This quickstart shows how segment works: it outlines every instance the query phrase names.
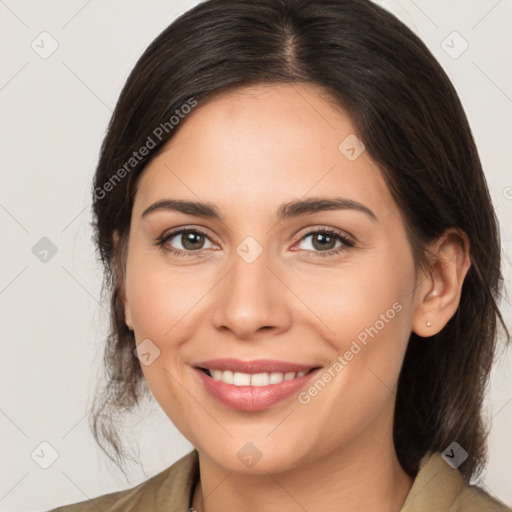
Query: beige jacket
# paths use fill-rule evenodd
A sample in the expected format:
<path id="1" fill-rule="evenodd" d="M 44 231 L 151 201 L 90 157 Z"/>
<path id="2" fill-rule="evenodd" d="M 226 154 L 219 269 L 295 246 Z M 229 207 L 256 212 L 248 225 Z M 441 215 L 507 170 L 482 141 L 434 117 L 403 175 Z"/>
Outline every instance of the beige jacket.
<path id="1" fill-rule="evenodd" d="M 85 501 L 53 509 L 47 512 L 185 512 L 190 510 L 193 493 L 199 477 L 198 451 L 193 450 L 169 467 L 133 488 L 104 495 Z M 465 485 L 458 470 L 452 469 L 442 458 L 440 453 L 426 454 L 421 461 L 419 472 L 400 512 L 512 512 L 512 509 L 495 499 L 478 487 Z"/>

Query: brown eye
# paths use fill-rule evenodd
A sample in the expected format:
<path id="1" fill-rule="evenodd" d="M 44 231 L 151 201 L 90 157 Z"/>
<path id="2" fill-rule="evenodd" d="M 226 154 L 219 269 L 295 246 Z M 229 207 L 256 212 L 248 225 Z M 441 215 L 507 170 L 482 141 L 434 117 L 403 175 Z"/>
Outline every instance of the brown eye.
<path id="1" fill-rule="evenodd" d="M 156 243 L 166 252 L 173 253 L 178 256 L 191 256 L 200 255 L 203 249 L 207 248 L 209 247 L 204 247 L 205 241 L 210 241 L 211 246 L 209 248 L 211 248 L 215 246 L 206 234 L 197 229 L 182 229 L 162 236 Z M 173 240 L 175 245 L 170 244 Z M 176 245 L 176 240 L 178 241 L 177 246 Z"/>
<path id="2" fill-rule="evenodd" d="M 201 233 L 196 232 L 192 231 L 183 232 L 178 236 L 181 236 L 181 242 L 184 249 L 193 251 L 196 250 L 201 249 L 203 244 L 206 237 Z"/>
<path id="3" fill-rule="evenodd" d="M 318 230 L 307 233 L 301 240 L 301 242 L 309 238 L 311 239 L 311 242 L 303 249 L 309 252 L 312 252 L 322 256 L 337 254 L 355 245 L 355 243 L 340 233 L 329 229 L 321 229 L 323 230 Z"/>
<path id="4" fill-rule="evenodd" d="M 336 244 L 336 238 L 331 235 L 323 233 L 316 233 L 312 235 L 312 244 L 316 249 L 321 250 L 325 250 L 334 249 Z"/>

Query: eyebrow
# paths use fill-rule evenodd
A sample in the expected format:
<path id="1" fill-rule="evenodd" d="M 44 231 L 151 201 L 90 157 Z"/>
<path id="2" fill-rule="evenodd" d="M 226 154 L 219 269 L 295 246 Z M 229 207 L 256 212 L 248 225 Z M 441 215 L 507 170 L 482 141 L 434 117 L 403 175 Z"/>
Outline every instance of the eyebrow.
<path id="1" fill-rule="evenodd" d="M 278 221 L 327 210 L 354 210 L 364 213 L 374 221 L 378 221 L 377 217 L 371 209 L 356 201 L 339 197 L 331 197 L 327 198 L 317 197 L 314 197 L 303 200 L 295 200 L 281 205 L 278 210 Z M 207 202 L 199 202 L 186 200 L 172 199 L 163 199 L 156 202 L 144 210 L 141 217 L 143 218 L 152 213 L 158 211 L 175 211 L 195 216 L 214 219 L 223 220 L 222 216 L 217 208 L 214 204 Z"/>

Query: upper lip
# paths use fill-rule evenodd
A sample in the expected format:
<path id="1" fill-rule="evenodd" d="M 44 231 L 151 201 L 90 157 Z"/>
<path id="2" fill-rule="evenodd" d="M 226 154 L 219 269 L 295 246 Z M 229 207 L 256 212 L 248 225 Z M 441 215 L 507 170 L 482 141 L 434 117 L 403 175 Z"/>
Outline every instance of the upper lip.
<path id="1" fill-rule="evenodd" d="M 308 371 L 321 365 L 302 364 L 285 361 L 262 359 L 247 361 L 231 358 L 218 359 L 208 360 L 194 363 L 195 367 L 213 370 L 229 370 L 248 374 L 278 372 L 295 372 Z"/>

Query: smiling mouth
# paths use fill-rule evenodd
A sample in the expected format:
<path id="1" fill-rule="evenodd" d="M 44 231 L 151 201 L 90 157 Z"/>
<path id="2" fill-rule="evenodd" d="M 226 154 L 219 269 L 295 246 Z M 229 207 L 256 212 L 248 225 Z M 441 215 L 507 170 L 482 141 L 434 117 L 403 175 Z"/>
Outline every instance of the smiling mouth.
<path id="1" fill-rule="evenodd" d="M 220 370 L 204 368 L 199 367 L 198 369 L 205 373 L 209 377 L 218 382 L 222 382 L 226 384 L 237 386 L 253 386 L 258 387 L 267 386 L 275 384 L 279 384 L 284 381 L 299 379 L 320 368 L 321 367 L 315 367 L 306 371 L 294 372 L 275 372 L 247 373 L 228 370 Z"/>

